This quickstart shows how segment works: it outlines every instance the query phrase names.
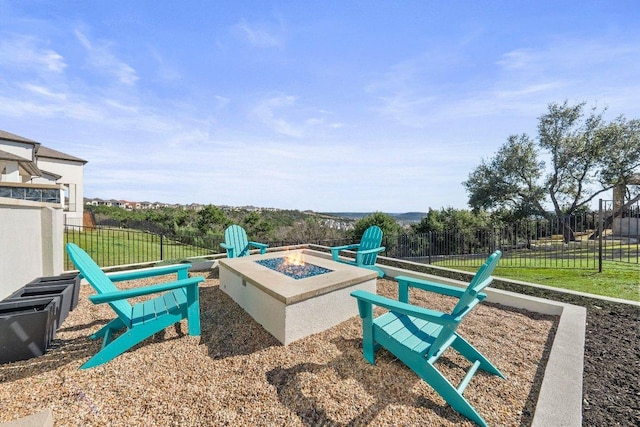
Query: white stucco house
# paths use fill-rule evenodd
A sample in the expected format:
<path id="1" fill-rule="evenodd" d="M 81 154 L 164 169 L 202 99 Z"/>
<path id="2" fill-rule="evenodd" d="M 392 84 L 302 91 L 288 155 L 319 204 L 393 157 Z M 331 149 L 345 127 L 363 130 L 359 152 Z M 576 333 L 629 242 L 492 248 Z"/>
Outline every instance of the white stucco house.
<path id="1" fill-rule="evenodd" d="M 21 287 L 39 277 L 60 275 L 64 266 L 64 224 L 82 225 L 83 215 L 83 168 L 87 161 L 46 147 L 40 143 L 5 131 L 0 131 L 0 301 Z"/>
<path id="2" fill-rule="evenodd" d="M 48 199 L 39 201 L 56 201 L 52 194 L 57 191 L 61 192 L 57 202 L 62 203 L 64 214 L 64 224 L 82 226 L 83 214 L 83 168 L 87 161 L 79 158 L 47 147 L 38 142 L 4 131 L 0 129 L 0 197 L 13 197 L 36 201 L 37 197 Z M 22 188 L 20 184 L 27 184 L 25 192 L 22 196 L 16 197 L 12 189 Z M 42 191 L 30 190 L 31 184 L 35 184 L 37 188 L 51 191 Z"/>

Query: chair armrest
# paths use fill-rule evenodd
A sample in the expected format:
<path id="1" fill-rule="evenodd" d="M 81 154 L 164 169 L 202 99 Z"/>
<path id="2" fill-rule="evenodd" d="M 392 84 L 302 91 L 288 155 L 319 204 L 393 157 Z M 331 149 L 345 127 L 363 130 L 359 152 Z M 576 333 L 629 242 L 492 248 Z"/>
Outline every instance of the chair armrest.
<path id="1" fill-rule="evenodd" d="M 157 267 L 126 272 L 110 273 L 107 275 L 112 282 L 116 282 L 151 277 L 159 276 L 174 273 L 178 273 L 178 279 L 186 278 L 187 271 L 192 265 L 184 262 L 183 264 L 179 264 Z M 184 277 L 181 277 L 181 272 Z"/>
<path id="2" fill-rule="evenodd" d="M 394 279 L 402 286 L 409 286 L 436 293 L 459 298 L 465 293 L 465 289 L 460 288 L 453 286 L 410 277 L 404 276 L 398 276 Z"/>
<path id="3" fill-rule="evenodd" d="M 362 258 L 366 255 L 381 252 L 385 250 L 385 247 L 377 247 L 379 248 L 375 248 L 366 250 L 358 250 L 356 253 L 356 262 L 359 264 L 363 263 L 362 262 Z"/>
<path id="4" fill-rule="evenodd" d="M 151 294 L 158 293 L 180 288 L 185 288 L 189 286 L 196 286 L 205 279 L 200 276 L 196 277 L 184 279 L 172 282 L 164 283 L 143 287 L 123 290 L 94 295 L 90 295 L 89 298 L 92 303 L 97 304 L 112 302 Z"/>
<path id="5" fill-rule="evenodd" d="M 359 244 L 349 244 L 351 245 L 346 245 L 334 247 L 329 248 L 332 252 L 335 251 L 349 250 L 356 249 L 359 247 Z"/>
<path id="6" fill-rule="evenodd" d="M 377 253 L 381 252 L 385 250 L 385 247 L 380 247 L 371 249 L 363 250 L 359 250 L 358 249 L 357 254 L 367 255 L 365 254 Z"/>
<path id="7" fill-rule="evenodd" d="M 355 297 L 359 303 L 383 307 L 391 311 L 404 314 L 442 325 L 454 325 L 459 323 L 459 319 L 449 314 L 401 302 L 361 290 L 351 292 L 351 296 Z"/>
<path id="8" fill-rule="evenodd" d="M 333 247 L 330 248 L 332 255 L 332 257 L 334 261 L 338 261 L 339 256 L 339 252 L 345 250 L 351 250 L 359 248 L 359 244 L 348 244 L 350 245 L 345 245 L 341 246 Z"/>
<path id="9" fill-rule="evenodd" d="M 235 252 L 234 254 L 235 248 L 231 245 L 229 245 L 225 243 L 220 243 L 220 246 L 227 251 L 228 258 L 234 258 L 235 256 Z"/>
<path id="10" fill-rule="evenodd" d="M 267 249 L 269 245 L 267 244 L 251 241 L 249 241 L 249 246 L 252 246 L 256 248 L 260 249 L 260 254 L 265 254 Z"/>

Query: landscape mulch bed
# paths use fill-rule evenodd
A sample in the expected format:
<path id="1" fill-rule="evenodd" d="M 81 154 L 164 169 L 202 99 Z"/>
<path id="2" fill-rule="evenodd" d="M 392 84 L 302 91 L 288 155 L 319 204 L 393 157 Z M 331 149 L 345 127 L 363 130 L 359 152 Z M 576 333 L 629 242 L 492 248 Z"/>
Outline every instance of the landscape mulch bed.
<path id="1" fill-rule="evenodd" d="M 517 285 L 509 285 L 502 282 L 494 283 L 493 287 L 587 307 L 587 323 L 586 327 L 583 384 L 583 426 L 640 426 L 640 308 L 636 305 L 611 302 L 599 299 L 548 290 Z"/>

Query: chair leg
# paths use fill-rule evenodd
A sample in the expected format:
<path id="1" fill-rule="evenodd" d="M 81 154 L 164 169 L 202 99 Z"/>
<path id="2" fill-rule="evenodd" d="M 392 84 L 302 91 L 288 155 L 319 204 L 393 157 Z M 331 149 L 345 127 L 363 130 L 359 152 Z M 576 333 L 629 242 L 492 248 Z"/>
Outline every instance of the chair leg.
<path id="1" fill-rule="evenodd" d="M 438 393 L 454 410 L 483 427 L 489 427 L 484 420 L 471 405 L 457 390 L 435 367 L 428 363 L 415 370 L 418 375 Z"/>
<path id="2" fill-rule="evenodd" d="M 363 334 L 363 356 L 371 365 L 375 365 L 375 351 L 377 347 L 374 343 L 373 339 L 371 334 Z"/>
<path id="3" fill-rule="evenodd" d="M 373 318 L 373 307 L 371 303 L 362 300 L 358 300 L 358 307 L 362 322 L 363 348 L 363 356 L 370 364 L 375 365 L 375 350 L 380 346 L 375 343 L 374 337 Z"/>
<path id="4" fill-rule="evenodd" d="M 198 284 L 196 284 L 191 286 L 187 287 L 186 291 L 187 295 L 187 308 L 188 328 L 188 332 L 190 336 L 199 336 L 201 333 L 200 316 L 199 299 Z"/>
<path id="5" fill-rule="evenodd" d="M 156 321 L 146 325 L 140 325 L 123 333 L 114 340 L 106 345 L 97 353 L 79 368 L 86 369 L 101 365 L 113 359 L 128 350 L 132 347 L 158 332 L 163 330 L 172 324 L 176 323 L 175 318 L 168 321 Z"/>
<path id="6" fill-rule="evenodd" d="M 374 270 L 378 272 L 378 276 L 379 278 L 383 278 L 385 277 L 385 273 L 384 272 L 381 268 L 374 266 Z"/>
<path id="7" fill-rule="evenodd" d="M 103 338 L 103 348 L 110 343 L 112 334 L 114 331 L 118 331 L 126 326 L 120 318 L 115 318 L 104 326 L 99 330 L 90 336 L 90 340 L 91 339 Z"/>
<path id="8" fill-rule="evenodd" d="M 505 377 L 490 361 L 468 342 L 458 334 L 456 334 L 456 338 L 450 347 L 452 347 L 468 360 L 472 362 L 479 361 L 480 363 L 480 369 L 500 377 L 504 379 Z"/>

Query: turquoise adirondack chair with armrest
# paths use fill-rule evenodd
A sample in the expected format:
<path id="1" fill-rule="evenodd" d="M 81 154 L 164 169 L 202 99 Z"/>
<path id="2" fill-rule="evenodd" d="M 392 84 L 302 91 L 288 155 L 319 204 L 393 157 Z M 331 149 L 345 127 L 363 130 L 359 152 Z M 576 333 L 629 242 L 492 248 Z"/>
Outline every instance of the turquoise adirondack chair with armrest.
<path id="1" fill-rule="evenodd" d="M 455 410 L 481 426 L 488 426 L 484 420 L 462 395 L 478 368 L 503 378 L 503 374 L 482 354 L 456 332 L 456 328 L 467 314 L 487 296 L 481 291 L 489 285 L 493 279 L 491 275 L 501 256 L 501 251 L 495 251 L 480 268 L 466 289 L 403 276 L 395 277 L 399 287 L 399 296 L 398 301 L 360 290 L 351 293 L 358 301 L 359 312 L 363 323 L 363 355 L 370 364 L 375 364 L 374 352 L 380 345 L 393 354 L 433 388 Z M 457 387 L 448 381 L 434 365 L 437 360 L 450 346 L 472 363 L 469 370 Z M 457 304 L 449 314 L 409 304 L 409 291 L 411 287 L 459 298 Z M 373 305 L 387 308 L 389 311 L 373 319 Z"/>
<path id="2" fill-rule="evenodd" d="M 260 254 L 265 254 L 269 244 L 260 243 L 248 240 L 246 231 L 240 225 L 230 225 L 225 231 L 225 242 L 219 245 L 226 250 L 228 258 L 233 258 L 246 256 L 250 255 L 251 247 L 260 249 Z"/>
<path id="3" fill-rule="evenodd" d="M 118 316 L 91 336 L 91 339 L 103 338 L 102 349 L 82 365 L 81 369 L 91 368 L 108 362 L 142 341 L 167 327 L 184 319 L 188 319 L 188 333 L 192 336 L 200 336 L 200 317 L 198 284 L 205 279 L 201 277 L 188 278 L 189 263 L 106 275 L 87 253 L 73 243 L 67 243 L 66 250 L 75 266 L 98 294 L 89 296 L 90 301 L 95 304 L 108 303 Z M 176 281 L 120 291 L 113 282 L 158 276 L 177 273 Z M 163 293 L 157 297 L 131 306 L 127 299 L 158 293 Z M 113 333 L 123 329 L 127 329 L 114 340 L 112 340 Z"/>
<path id="4" fill-rule="evenodd" d="M 381 246 L 383 232 L 378 226 L 373 225 L 367 228 L 363 234 L 360 243 L 334 247 L 330 248 L 333 260 L 339 262 L 345 263 L 372 270 L 377 272 L 379 277 L 384 277 L 384 273 L 376 264 L 377 257 L 379 253 L 385 250 L 385 247 Z M 356 251 L 355 260 L 343 258 L 340 257 L 340 251 Z"/>

